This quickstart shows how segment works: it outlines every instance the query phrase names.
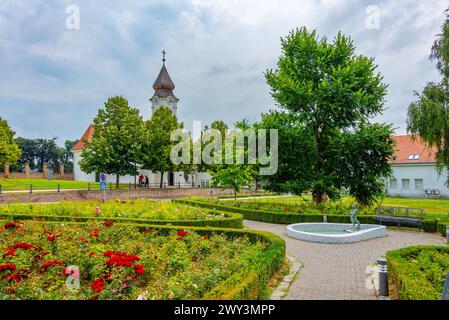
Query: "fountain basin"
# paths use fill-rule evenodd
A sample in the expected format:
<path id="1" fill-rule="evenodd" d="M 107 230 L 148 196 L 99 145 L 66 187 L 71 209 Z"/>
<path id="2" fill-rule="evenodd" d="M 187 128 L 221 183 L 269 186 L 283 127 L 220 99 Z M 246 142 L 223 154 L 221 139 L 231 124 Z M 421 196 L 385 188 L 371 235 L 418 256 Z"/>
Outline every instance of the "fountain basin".
<path id="1" fill-rule="evenodd" d="M 322 243 L 332 243 L 336 244 L 357 242 L 386 236 L 387 231 L 386 226 L 375 225 L 371 224 L 361 224 L 361 229 L 352 231 L 352 224 L 330 223 L 298 223 L 287 226 L 287 234 L 291 237 L 301 240 Z"/>

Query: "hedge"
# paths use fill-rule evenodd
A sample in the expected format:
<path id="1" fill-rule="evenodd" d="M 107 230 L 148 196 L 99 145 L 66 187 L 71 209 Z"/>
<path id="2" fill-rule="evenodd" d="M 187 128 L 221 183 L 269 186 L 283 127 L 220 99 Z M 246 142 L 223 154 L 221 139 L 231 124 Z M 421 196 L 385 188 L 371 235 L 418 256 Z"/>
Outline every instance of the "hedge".
<path id="1" fill-rule="evenodd" d="M 444 247 L 428 246 L 415 246 L 387 252 L 386 256 L 388 265 L 390 279 L 395 285 L 398 297 L 402 300 L 437 300 L 441 299 L 442 290 L 437 289 L 428 278 L 435 277 L 435 266 L 430 265 L 423 265 L 422 260 L 416 259 L 419 253 L 424 250 L 433 251 L 437 251 L 436 254 L 449 254 L 449 246 Z M 441 280 L 442 285 L 445 279 L 446 273 L 449 272 L 449 260 L 444 275 Z M 444 265 L 441 267 L 444 269 Z"/>
<path id="2" fill-rule="evenodd" d="M 203 299 L 212 300 L 245 300 L 268 299 L 267 295 L 269 280 L 274 273 L 284 264 L 286 248 L 285 241 L 280 237 L 269 232 L 263 231 L 236 229 L 201 227 L 189 227 L 184 229 L 196 232 L 202 235 L 223 234 L 230 239 L 238 237 L 247 236 L 252 241 L 260 241 L 266 243 L 267 246 L 259 261 L 254 261 L 250 269 L 235 274 L 220 283 L 203 297 Z M 181 226 L 164 226 L 156 224 L 147 224 L 135 226 L 142 232 L 150 228 L 157 230 L 163 235 L 167 234 L 172 230 L 179 230 Z M 67 221 L 68 224 L 74 224 L 83 225 L 84 222 Z M 46 221 L 46 223 L 57 223 L 58 221 Z"/>
<path id="3" fill-rule="evenodd" d="M 440 222 L 439 220 L 435 219 L 424 219 L 423 222 L 422 227 L 424 231 L 429 232 L 439 232 L 442 236 L 446 236 L 446 229 L 448 225 L 449 227 L 449 223 L 445 222 Z"/>
<path id="4" fill-rule="evenodd" d="M 224 228 L 243 228 L 243 216 L 237 213 L 219 212 L 221 211 L 211 210 L 210 213 L 217 215 L 225 214 L 224 218 L 208 220 L 161 220 L 139 219 L 133 218 L 111 217 L 100 216 L 84 217 L 63 215 L 65 216 L 51 215 L 27 214 L 0 214 L 0 219 L 13 220 L 13 219 L 22 220 L 32 220 L 55 221 L 64 221 L 85 222 L 89 220 L 93 220 L 108 221 L 120 223 L 141 224 L 167 225 L 186 226 L 211 227 Z"/>
<path id="5" fill-rule="evenodd" d="M 267 211 L 246 209 L 199 201 L 179 199 L 172 199 L 173 202 L 217 210 L 242 214 L 244 219 L 258 221 L 280 224 L 289 224 L 307 222 L 323 222 L 323 215 L 319 214 L 310 214 L 284 213 Z M 350 223 L 350 217 L 347 215 L 327 215 L 327 221 L 331 223 Z M 372 216 L 358 216 L 357 218 L 360 223 L 373 224 L 379 224 Z"/>

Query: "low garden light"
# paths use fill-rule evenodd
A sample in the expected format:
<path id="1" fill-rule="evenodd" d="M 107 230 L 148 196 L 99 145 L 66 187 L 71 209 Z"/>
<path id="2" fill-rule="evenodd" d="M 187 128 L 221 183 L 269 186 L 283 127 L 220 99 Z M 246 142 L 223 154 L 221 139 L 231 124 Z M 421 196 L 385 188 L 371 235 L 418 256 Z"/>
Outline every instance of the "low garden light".
<path id="1" fill-rule="evenodd" d="M 378 272 L 379 278 L 379 294 L 382 296 L 389 296 L 388 279 L 387 260 L 385 259 L 377 259 Z"/>

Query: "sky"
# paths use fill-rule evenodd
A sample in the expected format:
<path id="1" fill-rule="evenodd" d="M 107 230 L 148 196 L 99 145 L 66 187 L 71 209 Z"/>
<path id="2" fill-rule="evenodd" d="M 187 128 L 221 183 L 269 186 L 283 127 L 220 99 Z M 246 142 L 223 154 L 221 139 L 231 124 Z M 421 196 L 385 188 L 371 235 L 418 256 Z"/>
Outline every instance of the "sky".
<path id="1" fill-rule="evenodd" d="M 60 145 L 67 139 L 79 139 L 109 96 L 124 95 L 132 106 L 138 108 L 144 119 L 150 118 L 152 85 L 160 70 L 163 48 L 167 51 L 167 68 L 176 86 L 174 93 L 179 98 L 178 117 L 189 130 L 193 121 L 202 121 L 204 125 L 220 119 L 230 124 L 245 118 L 253 122 L 260 119 L 260 114 L 276 107 L 264 78 L 264 71 L 275 67 L 281 53 L 280 38 L 292 30 L 303 26 L 331 39 L 340 31 L 353 38 L 358 53 L 374 58 L 379 70 L 389 87 L 383 115 L 373 120 L 393 124 L 397 134 L 406 134 L 406 118 L 408 105 L 414 100 L 413 91 L 421 91 L 427 82 L 441 80 L 434 63 L 428 60 L 432 44 L 440 32 L 444 17 L 443 12 L 449 5 L 449 0 L 385 0 L 381 1 L 331 0 L 122 0 L 69 0 L 0 0 L 0 117 L 7 119 L 17 136 L 50 138 L 57 137 Z"/>

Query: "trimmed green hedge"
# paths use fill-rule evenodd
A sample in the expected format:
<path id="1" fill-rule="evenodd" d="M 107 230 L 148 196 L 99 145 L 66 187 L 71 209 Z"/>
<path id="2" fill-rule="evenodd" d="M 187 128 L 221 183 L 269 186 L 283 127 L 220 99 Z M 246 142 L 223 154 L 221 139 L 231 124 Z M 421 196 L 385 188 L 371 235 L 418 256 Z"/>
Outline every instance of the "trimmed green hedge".
<path id="1" fill-rule="evenodd" d="M 242 214 L 244 219 L 281 224 L 289 224 L 307 222 L 323 222 L 323 215 L 311 214 L 285 213 L 274 212 L 258 210 L 253 210 L 234 207 L 200 201 L 187 200 L 181 199 L 172 199 L 173 202 L 211 209 Z M 333 223 L 350 223 L 350 217 L 347 215 L 327 215 L 327 221 Z M 357 218 L 361 223 L 372 224 L 378 224 L 378 221 L 374 220 L 371 216 L 358 216 Z"/>
<path id="2" fill-rule="evenodd" d="M 422 227 L 424 231 L 429 232 L 439 232 L 442 236 L 446 236 L 446 227 L 449 226 L 449 223 L 445 222 L 440 222 L 439 220 L 435 219 L 426 219 L 422 221 L 424 222 L 423 223 Z"/>
<path id="3" fill-rule="evenodd" d="M 103 221 L 108 221 L 120 223 L 139 224 L 169 225 L 184 226 L 212 227 L 223 228 L 243 228 L 243 216 L 237 213 L 219 212 L 221 211 L 211 210 L 210 213 L 217 215 L 225 214 L 225 218 L 206 220 L 161 220 L 139 219 L 133 218 L 111 217 L 98 216 L 86 217 L 63 215 L 65 216 L 30 214 L 0 214 L 0 219 L 5 219 L 10 220 L 14 219 L 21 220 L 32 220 L 55 221 L 64 221 L 85 222 L 90 220 Z"/>
<path id="4" fill-rule="evenodd" d="M 235 229 L 200 227 L 165 226 L 155 224 L 135 225 L 142 232 L 150 228 L 157 230 L 163 235 L 168 234 L 170 230 L 178 230 L 182 227 L 184 229 L 193 231 L 203 235 L 209 235 L 218 233 L 226 235 L 230 239 L 246 236 L 252 241 L 260 241 L 267 244 L 266 249 L 259 260 L 254 261 L 250 269 L 235 274 L 219 284 L 204 296 L 203 299 L 212 300 L 245 300 L 268 299 L 268 288 L 269 280 L 274 273 L 284 264 L 286 248 L 285 241 L 280 237 L 269 232 L 263 231 Z M 81 225 L 85 222 L 67 221 L 68 224 L 75 224 Z M 47 221 L 44 223 L 56 223 L 60 221 Z"/>
<path id="5" fill-rule="evenodd" d="M 387 252 L 386 254 L 390 278 L 395 285 L 398 297 L 403 300 L 437 300 L 441 299 L 442 289 L 447 272 L 449 272 L 449 259 L 444 255 L 449 255 L 449 246 L 444 247 L 428 246 L 415 246 Z"/>

